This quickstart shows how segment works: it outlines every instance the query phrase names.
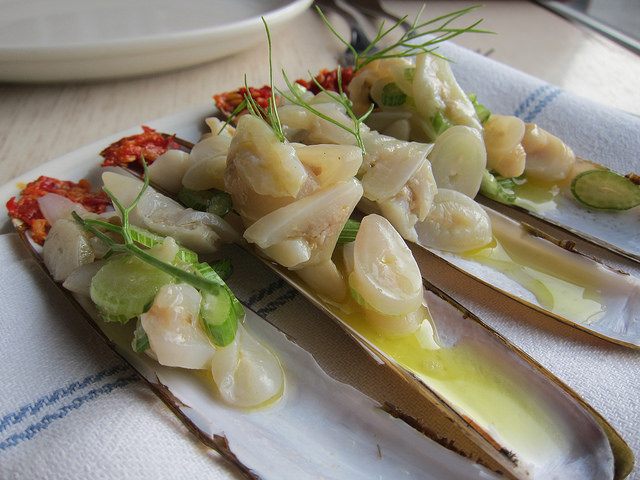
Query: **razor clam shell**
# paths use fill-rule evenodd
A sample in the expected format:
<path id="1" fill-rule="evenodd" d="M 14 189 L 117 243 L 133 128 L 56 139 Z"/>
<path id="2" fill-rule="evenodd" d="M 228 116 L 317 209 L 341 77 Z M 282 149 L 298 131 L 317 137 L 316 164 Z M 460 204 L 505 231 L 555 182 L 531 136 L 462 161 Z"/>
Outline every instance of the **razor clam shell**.
<path id="1" fill-rule="evenodd" d="M 512 218 L 519 218 L 526 222 L 530 222 L 534 219 L 538 221 L 540 228 L 545 229 L 549 226 L 557 228 L 588 242 L 640 263 L 640 206 L 624 211 L 601 211 L 588 208 L 580 205 L 574 200 L 561 195 L 556 196 L 557 207 L 551 210 L 540 212 L 531 211 L 515 206 L 504 205 L 480 195 L 475 198 L 481 203 Z"/>
<path id="2" fill-rule="evenodd" d="M 444 347 L 451 348 L 466 341 L 476 347 L 483 358 L 491 358 L 493 364 L 501 365 L 500 375 L 513 382 L 549 414 L 547 421 L 558 426 L 565 450 L 556 457 L 531 450 L 515 450 L 500 437 L 502 432 L 483 428 L 476 419 L 457 404 L 455 399 L 444 394 L 384 352 L 339 316 L 333 308 L 324 302 L 291 272 L 259 255 L 250 247 L 246 248 L 335 322 L 377 360 L 391 368 L 411 385 L 427 402 L 435 404 L 454 424 L 466 429 L 470 438 L 489 456 L 500 463 L 507 473 L 517 478 L 625 478 L 634 466 L 633 454 L 624 440 L 604 419 L 567 386 L 527 355 L 510 343 L 450 297 L 425 280 L 425 302 L 431 310 L 435 329 Z M 513 425 L 518 430 L 522 425 Z"/>
<path id="3" fill-rule="evenodd" d="M 286 372 L 285 394 L 272 405 L 255 409 L 240 409 L 225 405 L 217 398 L 211 378 L 204 373 L 162 366 L 145 355 L 135 353 L 130 346 L 133 333 L 132 326 L 103 322 L 90 299 L 70 293 L 53 280 L 43 263 L 39 249 L 31 243 L 21 223 L 13 222 L 23 242 L 35 257 L 43 271 L 117 354 L 136 371 L 155 393 L 201 442 L 219 453 L 237 467 L 243 476 L 250 479 L 293 479 L 316 478 L 336 479 L 405 478 L 428 479 L 458 478 L 462 480 L 486 480 L 498 477 L 481 465 L 446 448 L 427 437 L 401 419 L 401 414 L 390 415 L 379 403 L 347 384 L 335 380 L 322 370 L 314 358 L 285 333 L 246 307 L 245 324 L 252 335 L 276 353 Z"/>
<path id="4" fill-rule="evenodd" d="M 570 268 L 581 273 L 584 278 L 597 283 L 603 296 L 602 300 L 606 308 L 605 315 L 594 321 L 582 318 L 572 318 L 552 312 L 541 304 L 532 292 L 499 270 L 458 254 L 425 247 L 413 247 L 414 255 L 420 257 L 419 249 L 423 248 L 439 257 L 460 271 L 519 302 L 524 304 L 566 324 L 612 342 L 632 348 L 640 348 L 640 271 L 632 261 L 610 263 L 616 260 L 610 256 L 604 260 L 596 256 L 598 252 L 593 253 L 582 250 L 583 245 L 578 249 L 573 241 L 565 239 L 561 240 L 541 231 L 530 225 L 511 218 L 485 206 L 494 226 L 500 224 L 502 231 L 515 239 L 535 257 L 540 255 L 555 259 L 556 274 L 561 277 L 563 269 Z M 418 263 L 427 264 L 429 259 L 421 258 Z"/>

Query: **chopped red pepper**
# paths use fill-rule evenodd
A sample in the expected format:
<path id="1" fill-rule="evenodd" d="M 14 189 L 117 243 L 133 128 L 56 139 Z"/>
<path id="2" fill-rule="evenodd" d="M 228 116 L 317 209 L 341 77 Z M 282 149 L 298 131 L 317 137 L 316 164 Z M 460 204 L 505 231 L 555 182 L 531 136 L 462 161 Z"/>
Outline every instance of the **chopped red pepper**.
<path id="1" fill-rule="evenodd" d="M 314 80 L 297 79 L 296 82 L 315 94 L 319 93 L 322 89 L 317 84 L 321 85 L 323 89 L 335 92 L 339 92 L 340 85 L 345 92 L 354 76 L 353 67 L 341 69 L 341 79 L 339 85 L 338 78 L 338 72 L 337 68 L 332 70 L 325 69 L 321 70 Z M 213 97 L 217 107 L 224 115 L 231 116 L 236 109 L 245 99 L 247 92 L 247 88 L 243 87 L 237 90 L 214 95 Z M 260 88 L 249 87 L 248 91 L 255 102 L 262 108 L 266 110 L 271 96 L 271 88 L 266 85 Z M 246 108 L 237 114 L 240 115 L 247 113 Z M 278 96 L 276 96 L 276 103 L 278 103 Z"/>
<path id="2" fill-rule="evenodd" d="M 103 150 L 100 154 L 104 159 L 102 166 L 125 166 L 130 167 L 135 164 L 135 168 L 141 170 L 143 165 L 142 159 L 149 165 L 165 152 L 171 149 L 179 149 L 180 145 L 174 141 L 175 135 L 169 136 L 164 135 L 146 126 L 142 126 L 143 133 L 123 138 Z"/>
<path id="3" fill-rule="evenodd" d="M 248 88 L 242 87 L 237 90 L 214 95 L 214 99 L 217 107 L 222 113 L 230 117 L 238 107 L 245 99 L 248 92 L 256 104 L 266 111 L 271 95 L 271 88 L 268 86 L 264 86 L 260 88 L 250 87 Z M 239 114 L 243 114 L 247 112 L 246 108 Z"/>
<path id="4" fill-rule="evenodd" d="M 346 92 L 351 81 L 354 77 L 353 67 L 349 67 L 340 70 L 340 82 L 338 82 L 338 69 L 329 70 L 327 69 L 322 69 L 315 78 L 315 80 L 306 81 L 300 79 L 296 81 L 314 94 L 317 94 L 323 89 L 328 91 L 339 92 L 341 87 L 344 92 Z M 322 89 L 318 85 L 322 85 Z"/>
<path id="5" fill-rule="evenodd" d="M 42 246 L 51 226 L 45 218 L 40 210 L 37 199 L 49 193 L 54 193 L 65 197 L 81 205 L 87 210 L 94 213 L 103 213 L 112 202 L 104 191 L 93 191 L 90 184 L 87 180 L 81 180 L 77 183 L 69 181 L 63 181 L 50 177 L 42 176 L 28 184 L 22 191 L 20 197 L 13 197 L 7 202 L 6 207 L 10 216 L 24 221 L 29 227 L 33 240 Z"/>

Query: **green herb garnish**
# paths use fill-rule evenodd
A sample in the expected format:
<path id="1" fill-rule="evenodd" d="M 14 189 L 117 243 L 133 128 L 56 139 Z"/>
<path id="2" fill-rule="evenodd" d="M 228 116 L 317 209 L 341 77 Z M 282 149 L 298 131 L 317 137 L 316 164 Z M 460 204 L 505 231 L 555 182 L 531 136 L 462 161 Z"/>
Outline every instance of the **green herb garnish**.
<path id="1" fill-rule="evenodd" d="M 477 101 L 477 94 L 467 94 L 468 98 L 469 98 L 473 105 L 480 122 L 483 126 L 487 122 L 491 115 L 491 111 Z"/>
<path id="2" fill-rule="evenodd" d="M 356 236 L 358 232 L 360 226 L 360 222 L 352 219 L 348 219 L 343 227 L 343 228 L 338 238 L 337 244 L 341 244 L 348 243 L 355 241 Z"/>
<path id="3" fill-rule="evenodd" d="M 440 110 L 437 110 L 431 119 L 431 124 L 435 132 L 435 136 L 436 138 L 446 130 L 452 126 L 451 122 L 448 121 Z"/>
<path id="4" fill-rule="evenodd" d="M 402 90 L 396 83 L 392 82 L 385 85 L 382 90 L 381 95 L 382 100 L 381 101 L 383 107 L 397 107 L 401 106 L 405 104 L 407 100 L 407 96 Z"/>
<path id="5" fill-rule="evenodd" d="M 140 319 L 138 319 L 132 342 L 132 346 L 133 350 L 137 353 L 142 353 L 149 349 L 150 345 L 148 337 L 142 326 Z"/>
<path id="6" fill-rule="evenodd" d="M 277 102 L 273 85 L 272 47 L 270 32 L 266 20 L 262 17 L 267 36 L 268 44 L 269 78 L 270 96 L 266 109 L 259 105 L 251 95 L 245 74 L 244 78 L 245 86 L 245 100 L 235 109 L 234 113 L 242 111 L 242 107 L 246 107 L 251 115 L 265 119 L 279 140 L 284 143 L 286 140 L 278 114 L 277 107 Z"/>
<path id="7" fill-rule="evenodd" d="M 514 205 L 517 203 L 518 197 L 514 190 L 515 184 L 514 180 L 511 178 L 506 178 L 493 175 L 489 170 L 485 169 L 482 179 L 480 188 L 480 192 L 487 197 L 501 203 Z"/>
<path id="8" fill-rule="evenodd" d="M 185 206 L 195 210 L 208 212 L 223 217 L 229 213 L 232 209 L 232 200 L 230 194 L 217 189 L 197 190 L 191 190 L 183 187 L 179 191 L 177 195 L 178 201 Z"/>
<path id="9" fill-rule="evenodd" d="M 401 35 L 399 39 L 387 47 L 382 47 L 380 43 L 403 24 L 408 16 L 404 17 L 387 29 L 383 20 L 375 37 L 367 47 L 360 53 L 346 40 L 340 36 L 324 15 L 319 7 L 315 7 L 325 23 L 336 37 L 354 54 L 354 72 L 364 67 L 375 60 L 394 58 L 410 57 L 420 53 L 435 53 L 438 44 L 456 37 L 465 33 L 495 33 L 474 28 L 483 21 L 483 18 L 467 26 L 459 28 L 451 26 L 452 22 L 482 5 L 477 5 L 453 12 L 422 23 L 418 23 L 424 8 L 424 4 L 409 29 Z"/>
<path id="10" fill-rule="evenodd" d="M 341 80 L 341 69 L 339 66 L 337 70 L 338 88 L 339 92 L 333 92 L 324 88 L 313 75 L 309 72 L 314 82 L 320 90 L 330 97 L 330 98 L 344 107 L 347 114 L 353 122 L 353 128 L 343 124 L 329 116 L 317 110 L 305 100 L 303 96 L 304 88 L 298 84 L 294 85 L 290 82 L 284 70 L 282 73 L 287 86 L 293 97 L 282 91 L 278 90 L 281 95 L 290 102 L 306 109 L 321 118 L 332 123 L 341 128 L 354 135 L 358 145 L 361 149 L 364 156 L 365 150 L 362 138 L 360 132 L 360 126 L 368 118 L 374 107 L 373 103 L 367 112 L 362 117 L 357 117 L 354 113 L 351 107 L 352 103 L 343 90 Z"/>

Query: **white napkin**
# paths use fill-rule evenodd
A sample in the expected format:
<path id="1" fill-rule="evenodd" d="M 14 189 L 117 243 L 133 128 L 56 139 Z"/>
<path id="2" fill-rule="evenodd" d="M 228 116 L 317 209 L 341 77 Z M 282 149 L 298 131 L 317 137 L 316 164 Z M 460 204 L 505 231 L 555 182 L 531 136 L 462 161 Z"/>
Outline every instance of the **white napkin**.
<path id="1" fill-rule="evenodd" d="M 0 350 L 2 357 L 0 364 L 0 477 L 15 479 L 48 478 L 235 478 L 238 474 L 214 453 L 202 447 L 104 343 L 47 279 L 14 234 L 0 236 Z M 640 352 L 605 342 L 541 316 L 534 317 L 541 323 L 532 324 L 527 310 L 483 289 L 483 299 L 477 299 L 478 286 L 471 281 L 460 280 L 448 292 L 482 317 L 489 324 L 545 366 L 593 405 L 622 435 L 640 459 Z M 498 113 L 513 114 L 538 123 L 567 141 L 577 153 L 622 172 L 640 170 L 637 159 L 640 148 L 640 118 L 589 102 L 467 50 L 447 44 L 441 51 L 458 62 L 452 67 L 464 89 L 478 94 L 480 102 Z M 237 295 L 261 314 L 284 322 L 307 321 L 311 318 L 322 321 L 321 315 L 285 284 L 253 260 L 245 259 L 237 267 L 232 286 Z M 630 478 L 640 479 L 637 466 Z"/>

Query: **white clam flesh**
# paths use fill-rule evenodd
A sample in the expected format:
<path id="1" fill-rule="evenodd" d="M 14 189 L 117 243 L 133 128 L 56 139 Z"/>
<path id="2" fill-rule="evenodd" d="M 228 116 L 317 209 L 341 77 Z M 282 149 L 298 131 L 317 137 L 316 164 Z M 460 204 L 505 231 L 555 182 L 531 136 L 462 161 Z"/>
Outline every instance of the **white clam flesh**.
<path id="1" fill-rule="evenodd" d="M 242 407 L 256 407 L 280 396 L 285 386 L 285 379 L 283 370 L 277 357 L 263 344 L 254 339 L 240 322 L 234 341 L 230 345 L 217 348 L 213 357 L 211 367 L 212 375 L 222 399 L 226 404 Z"/>
<path id="2" fill-rule="evenodd" d="M 158 157 L 148 168 L 149 177 L 151 182 L 164 190 L 172 194 L 177 194 L 182 186 L 182 178 L 192 165 L 191 154 L 180 150 L 171 149 Z"/>
<path id="3" fill-rule="evenodd" d="M 416 103 L 416 109 L 423 119 L 431 119 L 435 111 L 440 113 L 454 125 L 464 125 L 478 130 L 482 129 L 473 105 L 468 97 L 456 81 L 448 61 L 437 56 L 426 53 L 416 56 L 416 67 L 413 79 L 413 97 Z M 426 133 L 433 139 L 437 138 L 435 132 L 430 131 Z"/>
<path id="4" fill-rule="evenodd" d="M 476 129 L 458 124 L 449 128 L 437 138 L 428 157 L 431 163 L 435 181 L 438 187 L 456 190 L 472 198 L 476 196 L 479 190 L 483 172 L 487 165 L 487 152 L 481 133 Z"/>
<path id="5" fill-rule="evenodd" d="M 405 239 L 416 240 L 415 224 L 425 218 L 431 207 L 437 187 L 430 162 L 427 157 L 433 145 L 402 141 L 372 132 L 365 135 L 363 139 L 367 154 L 359 172 L 364 191 L 363 197 L 370 202 L 363 202 L 364 210 L 370 213 L 379 212 L 385 216 L 401 234 Z"/>
<path id="6" fill-rule="evenodd" d="M 224 171 L 226 167 L 227 156 L 231 142 L 231 135 L 210 135 L 195 144 L 190 153 L 190 165 L 183 175 L 177 176 L 177 180 L 181 180 L 181 185 L 188 189 L 197 191 L 215 188 L 219 190 L 224 190 Z"/>
<path id="7" fill-rule="evenodd" d="M 222 242 L 230 242 L 235 241 L 240 237 L 235 229 L 222 218 L 212 213 L 198 211 L 184 207 L 174 200 L 156 191 L 150 187 L 143 194 L 140 200 L 130 215 L 130 221 L 134 224 L 166 236 L 171 236 L 183 245 L 199 253 L 210 253 L 215 251 Z M 133 204 L 144 185 L 141 181 L 133 177 L 112 172 L 105 172 L 102 176 L 104 184 L 115 196 L 125 208 Z"/>
<path id="8" fill-rule="evenodd" d="M 206 369 L 210 367 L 215 349 L 200 325 L 199 316 L 201 297 L 200 293 L 194 288 L 185 284 L 169 284 L 160 288 L 150 309 L 141 315 L 140 319 L 142 326 L 148 337 L 150 346 L 153 356 L 161 365 L 192 369 Z"/>
<path id="9" fill-rule="evenodd" d="M 271 258 L 289 268 L 297 268 L 307 264 L 311 265 L 324 262 L 331 257 L 340 232 L 362 195 L 362 187 L 356 178 L 318 191 L 295 202 L 280 208 L 262 217 L 245 230 L 244 239 L 255 244 Z"/>
<path id="10" fill-rule="evenodd" d="M 244 115 L 239 119 L 237 129 L 230 144 L 227 162 L 233 164 L 235 174 L 258 194 L 276 197 L 296 197 L 308 179 L 308 173 L 297 157 L 293 146 L 282 142 L 276 136 L 267 123 L 261 119 L 248 115 Z"/>
<path id="11" fill-rule="evenodd" d="M 411 252 L 401 237 L 384 217 L 373 214 L 365 217 L 362 221 L 354 243 L 353 254 L 353 268 L 349 276 L 349 283 L 353 291 L 360 297 L 367 308 L 385 315 L 405 315 L 415 311 L 422 303 L 422 277 Z"/>
<path id="12" fill-rule="evenodd" d="M 47 239 L 43 247 L 43 259 L 45 264 L 55 281 L 60 282 L 65 281 L 70 274 L 79 267 L 93 262 L 95 258 L 95 253 L 91 245 L 89 235 L 85 232 L 80 224 L 71 218 L 59 218 L 52 226 L 48 234 Z"/>
<path id="13" fill-rule="evenodd" d="M 490 243 L 493 239 L 490 217 L 480 205 L 472 199 L 460 192 L 440 187 L 434 198 L 434 203 L 427 217 L 416 225 L 418 237 L 417 243 L 424 246 L 451 252 L 468 251 L 483 247 Z"/>
<path id="14" fill-rule="evenodd" d="M 286 104 L 278 108 L 279 117 L 286 135 L 289 141 L 307 144 L 329 144 L 352 145 L 356 143 L 352 134 L 334 123 L 321 117 L 314 113 L 300 106 L 292 104 Z M 308 99 L 313 108 L 325 116 L 334 120 L 343 125 L 353 127 L 353 122 L 345 112 L 344 108 L 325 94 L 321 93 L 314 97 Z"/>

